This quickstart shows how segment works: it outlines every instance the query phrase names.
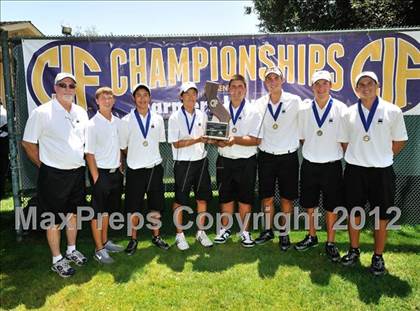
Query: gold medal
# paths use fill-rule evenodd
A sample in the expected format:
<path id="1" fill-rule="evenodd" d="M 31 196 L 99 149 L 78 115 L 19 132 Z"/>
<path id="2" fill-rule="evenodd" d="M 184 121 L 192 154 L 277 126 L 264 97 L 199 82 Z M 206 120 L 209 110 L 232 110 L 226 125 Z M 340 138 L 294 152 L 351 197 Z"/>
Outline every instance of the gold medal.
<path id="1" fill-rule="evenodd" d="M 365 135 L 364 137 L 363 135 L 363 141 L 368 142 L 370 140 L 370 136 L 369 135 Z"/>
<path id="2" fill-rule="evenodd" d="M 232 130 L 233 133 L 236 133 L 237 132 L 237 128 L 233 127 Z"/>
<path id="3" fill-rule="evenodd" d="M 272 127 L 273 127 L 274 131 L 275 130 L 278 128 L 278 124 L 276 123 L 274 123 Z"/>
<path id="4" fill-rule="evenodd" d="M 323 131 L 321 129 L 316 132 L 318 136 L 322 136 L 323 135 Z"/>
<path id="5" fill-rule="evenodd" d="M 143 146 L 146 147 L 148 146 L 148 143 L 146 139 L 144 142 L 143 140 Z"/>

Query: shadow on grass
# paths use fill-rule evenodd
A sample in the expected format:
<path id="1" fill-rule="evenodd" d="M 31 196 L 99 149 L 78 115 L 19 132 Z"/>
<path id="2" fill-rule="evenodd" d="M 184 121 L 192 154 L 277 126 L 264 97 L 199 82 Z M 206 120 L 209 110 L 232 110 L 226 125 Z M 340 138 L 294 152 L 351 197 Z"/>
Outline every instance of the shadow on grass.
<path id="1" fill-rule="evenodd" d="M 280 268 L 289 267 L 298 267 L 301 271 L 308 271 L 312 283 L 323 286 L 328 286 L 333 275 L 337 275 L 357 286 L 360 300 L 367 304 L 373 303 L 377 305 L 382 296 L 405 298 L 413 292 L 409 283 L 389 273 L 381 277 L 375 277 L 368 271 L 368 267 L 357 265 L 353 267 L 345 267 L 337 263 L 333 263 L 328 260 L 321 245 L 317 248 L 303 253 L 291 249 L 286 252 L 281 252 L 276 244 L 270 243 L 250 249 L 244 249 L 240 244 L 229 241 L 224 245 L 217 245 L 211 249 L 206 250 L 202 248 L 195 253 L 190 251 L 185 257 L 197 254 L 198 258 L 193 261 L 193 271 L 202 272 L 223 272 L 237 265 L 258 262 L 258 269 L 259 277 L 263 279 L 274 277 Z M 386 250 L 390 252 L 398 252 L 420 254 L 420 247 L 409 245 L 395 245 L 389 244 Z M 176 271 L 182 271 L 183 265 L 180 257 L 175 259 L 166 255 L 159 258 L 159 262 L 164 264 Z M 360 246 L 362 252 L 371 252 L 374 244 L 364 243 Z M 348 243 L 336 243 L 341 250 L 348 248 Z"/>
<path id="2" fill-rule="evenodd" d="M 308 273 L 312 283 L 323 286 L 328 286 L 333 275 L 338 275 L 343 279 L 357 286 L 360 300 L 366 304 L 377 303 L 383 296 L 404 298 L 411 294 L 412 289 L 409 283 L 392 274 L 388 274 L 382 277 L 373 277 L 363 266 L 347 267 L 331 263 L 325 257 L 322 244 L 318 247 L 303 253 L 299 253 L 292 249 L 286 252 L 280 252 L 276 243 L 270 243 L 250 249 L 243 249 L 239 243 L 230 241 L 224 245 L 218 245 L 206 250 L 196 243 L 191 245 L 191 250 L 180 252 L 174 246 L 168 251 L 163 251 L 153 246 L 141 247 L 134 256 L 129 257 L 124 254 L 115 254 L 116 263 L 109 266 L 99 266 L 93 259 L 93 246 L 88 228 L 84 227 L 78 238 L 78 248 L 89 257 L 89 263 L 83 267 L 76 267 L 77 271 L 76 275 L 68 279 L 62 279 L 50 270 L 50 256 L 43 232 L 32 232 L 19 243 L 15 242 L 14 233 L 11 229 L 14 217 L 3 213 L 0 216 L 1 237 L 0 242 L 0 267 L 1 279 L 0 299 L 2 308 L 9 309 L 23 305 L 27 308 L 38 308 L 44 306 L 48 297 L 71 285 L 81 285 L 89 282 L 100 272 L 110 273 L 118 283 L 126 283 L 144 273 L 148 264 L 156 259 L 158 264 L 165 265 L 174 272 L 183 272 L 187 263 L 191 263 L 193 272 L 222 272 L 241 264 L 258 263 L 258 274 L 261 279 L 274 278 L 279 269 L 287 267 L 296 267 Z M 387 244 L 387 252 L 419 254 L 420 249 L 419 245 L 401 244 Z M 126 242 L 123 232 L 110 232 L 112 238 Z M 361 244 L 362 252 L 371 252 L 373 245 L 369 243 Z M 143 231 L 139 237 L 142 241 L 151 239 L 149 233 Z M 347 248 L 348 243 L 337 243 L 342 252 Z M 164 233 L 173 236 L 173 228 L 166 227 Z"/>
<path id="3" fill-rule="evenodd" d="M 259 274 L 261 278 L 273 277 L 280 267 L 298 267 L 300 270 L 308 272 L 312 283 L 323 286 L 329 286 L 332 275 L 338 275 L 343 279 L 357 286 L 359 297 L 361 301 L 367 304 L 378 304 L 382 296 L 406 298 L 412 291 L 410 284 L 396 276 L 389 273 L 381 277 L 375 277 L 368 271 L 368 267 L 359 264 L 352 267 L 345 267 L 338 263 L 333 263 L 326 257 L 322 243 L 317 248 L 309 250 L 305 252 L 298 252 L 292 249 L 286 253 L 278 251 L 276 246 L 271 245 L 271 250 L 266 251 L 272 255 L 258 256 L 259 261 Z M 389 252 L 398 250 L 398 252 L 409 253 L 418 253 L 420 248 L 409 245 L 394 245 L 390 244 L 386 246 Z M 362 252 L 372 254 L 373 244 L 363 243 L 360 246 Z M 344 250 L 348 247 L 348 243 L 336 243 L 340 250 Z M 269 244 L 266 248 L 270 249 Z"/>

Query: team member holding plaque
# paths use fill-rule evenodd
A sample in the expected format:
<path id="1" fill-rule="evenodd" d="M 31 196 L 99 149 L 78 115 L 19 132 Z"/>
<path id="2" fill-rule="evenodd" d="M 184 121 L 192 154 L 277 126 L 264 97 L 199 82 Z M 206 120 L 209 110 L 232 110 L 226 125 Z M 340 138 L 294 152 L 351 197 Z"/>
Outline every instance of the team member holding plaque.
<path id="1" fill-rule="evenodd" d="M 294 246 L 296 250 L 303 251 L 318 245 L 318 239 L 316 235 L 314 216 L 314 207 L 318 206 L 321 192 L 323 197 L 323 206 L 326 211 L 327 239 L 325 250 L 328 258 L 334 262 L 339 261 L 340 257 L 338 249 L 335 244 L 335 231 L 333 227 L 337 217 L 333 210 L 339 206 L 343 206 L 343 185 L 341 160 L 343 156 L 343 150 L 341 144 L 337 140 L 339 125 L 347 109 L 347 105 L 330 96 L 331 82 L 331 76 L 328 71 L 322 70 L 314 73 L 311 80 L 314 99 L 305 101 L 303 109 L 299 113 L 299 137 L 303 146 L 302 150 L 303 158 L 300 173 L 300 204 L 308 212 L 309 224 L 309 231 L 305 238 Z"/>
<path id="2" fill-rule="evenodd" d="M 178 224 L 182 226 L 182 211 L 177 208 L 190 205 L 189 195 L 192 187 L 194 191 L 197 206 L 197 214 L 207 212 L 207 202 L 211 200 L 212 196 L 211 183 L 208 167 L 207 153 L 204 142 L 207 140 L 203 138 L 206 119 L 206 115 L 198 109 L 195 108 L 198 92 L 197 86 L 191 82 L 182 83 L 179 94 L 182 104 L 181 108 L 170 116 L 168 124 L 168 142 L 172 144 L 172 150 L 174 162 L 175 192 L 175 200 L 173 207 L 176 219 Z M 176 244 L 181 251 L 190 248 L 181 228 L 177 226 Z M 211 247 L 213 244 L 204 231 L 199 227 L 195 238 L 205 247 Z M 205 223 L 205 218 L 201 216 L 199 223 L 203 227 Z"/>
<path id="3" fill-rule="evenodd" d="M 382 256 L 385 247 L 387 224 L 393 213 L 387 213 L 389 207 L 394 206 L 395 186 L 395 176 L 392 166 L 394 157 L 402 150 L 408 137 L 401 109 L 377 96 L 379 85 L 378 79 L 375 73 L 370 71 L 366 71 L 359 74 L 355 80 L 355 89 L 359 98 L 358 102 L 349 107 L 348 111 L 340 126 L 338 141 L 346 144 L 345 156 L 346 166 L 344 174 L 345 194 L 346 205 L 350 212 L 355 207 L 364 207 L 368 200 L 372 209 L 379 207 L 379 227 L 375 228 L 374 237 L 375 242 L 370 271 L 375 275 L 381 275 L 386 272 L 384 260 Z M 348 220 L 349 226 L 350 248 L 348 252 L 341 260 L 342 264 L 347 266 L 352 265 L 359 261 L 360 254 L 359 245 L 359 239 L 360 229 L 356 228 L 361 222 L 360 214 L 356 213 L 355 217 Z"/>
<path id="4" fill-rule="evenodd" d="M 229 140 L 229 122 L 231 118 L 229 111 L 220 103 L 218 99 L 217 94 L 219 88 L 219 84 L 211 81 L 207 81 L 205 87 L 205 96 L 207 100 L 208 105 L 207 106 L 212 115 L 216 117 L 215 119 L 207 120 L 205 130 L 204 137 L 210 139 L 210 141 L 214 139 L 219 140 Z"/>
<path id="5" fill-rule="evenodd" d="M 162 159 L 159 149 L 159 143 L 165 142 L 165 131 L 163 118 L 159 115 L 150 111 L 149 107 L 151 100 L 151 92 L 149 87 L 144 84 L 139 84 L 134 87 L 132 94 L 136 107 L 127 115 L 122 120 L 120 134 L 120 146 L 127 158 L 125 201 L 126 212 L 130 213 L 141 212 L 144 207 L 144 197 L 147 193 L 147 209 L 155 223 L 160 220 L 164 205 L 164 192 Z M 131 215 L 131 221 L 132 229 L 131 238 L 125 251 L 130 255 L 135 254 L 137 247 L 137 227 L 139 223 L 139 217 L 135 215 Z M 158 247 L 164 249 L 168 249 L 169 245 L 160 237 L 158 228 L 154 228 L 152 242 Z"/>
<path id="6" fill-rule="evenodd" d="M 225 141 L 217 141 L 219 155 L 216 164 L 217 170 L 216 175 L 219 192 L 219 198 L 222 213 L 233 214 L 235 201 L 237 201 L 239 206 L 239 213 L 243 224 L 242 231 L 240 234 L 242 247 L 254 247 L 255 243 L 248 230 L 249 223 L 247 216 L 251 211 L 254 200 L 257 162 L 256 158 L 257 146 L 260 142 L 262 137 L 262 132 L 260 131 L 261 117 L 259 113 L 245 98 L 247 87 L 244 77 L 238 74 L 233 76 L 229 82 L 228 89 L 230 97 L 230 102 L 225 106 L 230 113 L 231 119 L 229 122 L 229 140 Z M 228 217 L 222 217 L 222 228 L 215 239 L 215 243 L 225 243 L 231 234 L 231 230 L 227 228 L 228 222 Z"/>
<path id="7" fill-rule="evenodd" d="M 297 151 L 299 147 L 298 126 L 298 113 L 301 108 L 301 99 L 296 95 L 283 91 L 282 88 L 284 81 L 283 72 L 277 67 L 266 68 L 264 76 L 264 84 L 268 93 L 257 100 L 256 104 L 263 116 L 263 128 L 264 136 L 259 147 L 258 161 L 259 193 L 262 200 L 262 207 L 268 221 L 265 225 L 265 229 L 256 240 L 256 244 L 262 244 L 270 240 L 274 239 L 274 233 L 272 229 L 274 214 L 274 199 L 276 183 L 277 180 L 281 202 L 281 208 L 283 213 L 290 215 L 293 209 L 293 200 L 298 199 L 298 185 L 299 163 Z M 280 235 L 279 245 L 281 250 L 285 251 L 291 246 L 288 231 L 289 230 L 283 230 Z M 283 217 L 281 221 L 282 226 L 286 224 Z"/>

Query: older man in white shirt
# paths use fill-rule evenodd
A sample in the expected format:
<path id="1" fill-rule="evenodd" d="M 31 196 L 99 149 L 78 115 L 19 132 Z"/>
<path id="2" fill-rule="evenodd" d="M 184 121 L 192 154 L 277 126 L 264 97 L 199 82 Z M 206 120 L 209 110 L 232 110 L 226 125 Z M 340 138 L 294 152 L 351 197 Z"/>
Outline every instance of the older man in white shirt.
<path id="1" fill-rule="evenodd" d="M 53 215 L 54 223 L 46 230 L 48 243 L 51 251 L 53 264 L 51 269 L 63 277 L 72 276 L 75 272 L 68 262 L 72 261 L 81 266 L 87 261 L 86 257 L 76 249 L 76 238 L 77 234 L 76 221 L 77 207 L 85 204 L 85 175 L 84 144 L 85 140 L 84 133 L 88 120 L 87 112 L 73 102 L 76 90 L 76 79 L 72 74 L 63 72 L 56 76 L 54 83 L 55 98 L 33 110 L 26 124 L 22 144 L 29 158 L 39 169 L 37 188 L 39 207 L 40 211 L 49 213 Z M 65 258 L 60 253 L 60 232 L 59 225 L 64 214 L 68 219 L 66 228 L 67 238 L 67 249 Z"/>

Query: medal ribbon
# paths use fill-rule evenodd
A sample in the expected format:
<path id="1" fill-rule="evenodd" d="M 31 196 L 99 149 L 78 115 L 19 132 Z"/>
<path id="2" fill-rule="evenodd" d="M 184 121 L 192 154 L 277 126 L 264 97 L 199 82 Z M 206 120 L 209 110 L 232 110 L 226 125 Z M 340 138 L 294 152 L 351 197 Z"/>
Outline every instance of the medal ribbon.
<path id="1" fill-rule="evenodd" d="M 136 108 L 134 112 L 137 120 L 138 125 L 139 123 L 140 130 L 144 138 L 145 140 L 146 138 L 150 127 L 150 123 L 151 117 L 150 110 L 148 110 L 148 113 L 146 119 L 146 125 L 144 126 L 140 116 Z"/>
<path id="2" fill-rule="evenodd" d="M 244 107 L 245 103 L 245 99 L 243 99 L 236 113 L 236 115 L 234 115 L 232 104 L 231 102 L 229 106 L 230 116 L 231 116 L 233 125 L 235 125 Z"/>
<path id="3" fill-rule="evenodd" d="M 312 108 L 315 119 L 319 128 L 321 128 L 325 121 L 332 107 L 333 101 L 333 100 L 331 97 L 330 99 L 324 112 L 324 113 L 320 119 L 320 117 L 317 110 L 315 101 L 312 102 Z"/>
<path id="4" fill-rule="evenodd" d="M 185 111 L 185 109 L 182 105 L 181 109 L 184 115 L 188 131 L 189 134 L 191 135 L 191 134 L 194 124 L 196 118 L 195 109 L 194 111 L 193 118 L 190 126 L 187 115 Z"/>
<path id="5" fill-rule="evenodd" d="M 358 103 L 358 110 L 360 118 L 366 132 L 367 133 L 373 120 L 374 115 L 377 109 L 379 101 L 378 97 L 377 96 L 374 102 L 371 107 L 370 111 L 369 111 L 367 119 L 366 119 L 363 111 L 362 108 L 361 100 L 359 98 Z"/>
<path id="6" fill-rule="evenodd" d="M 273 107 L 271 103 L 268 103 L 268 109 L 270 113 L 274 120 L 275 121 L 277 121 L 277 119 L 280 113 L 282 107 L 282 103 L 281 101 L 277 108 L 275 112 L 273 111 Z"/>

